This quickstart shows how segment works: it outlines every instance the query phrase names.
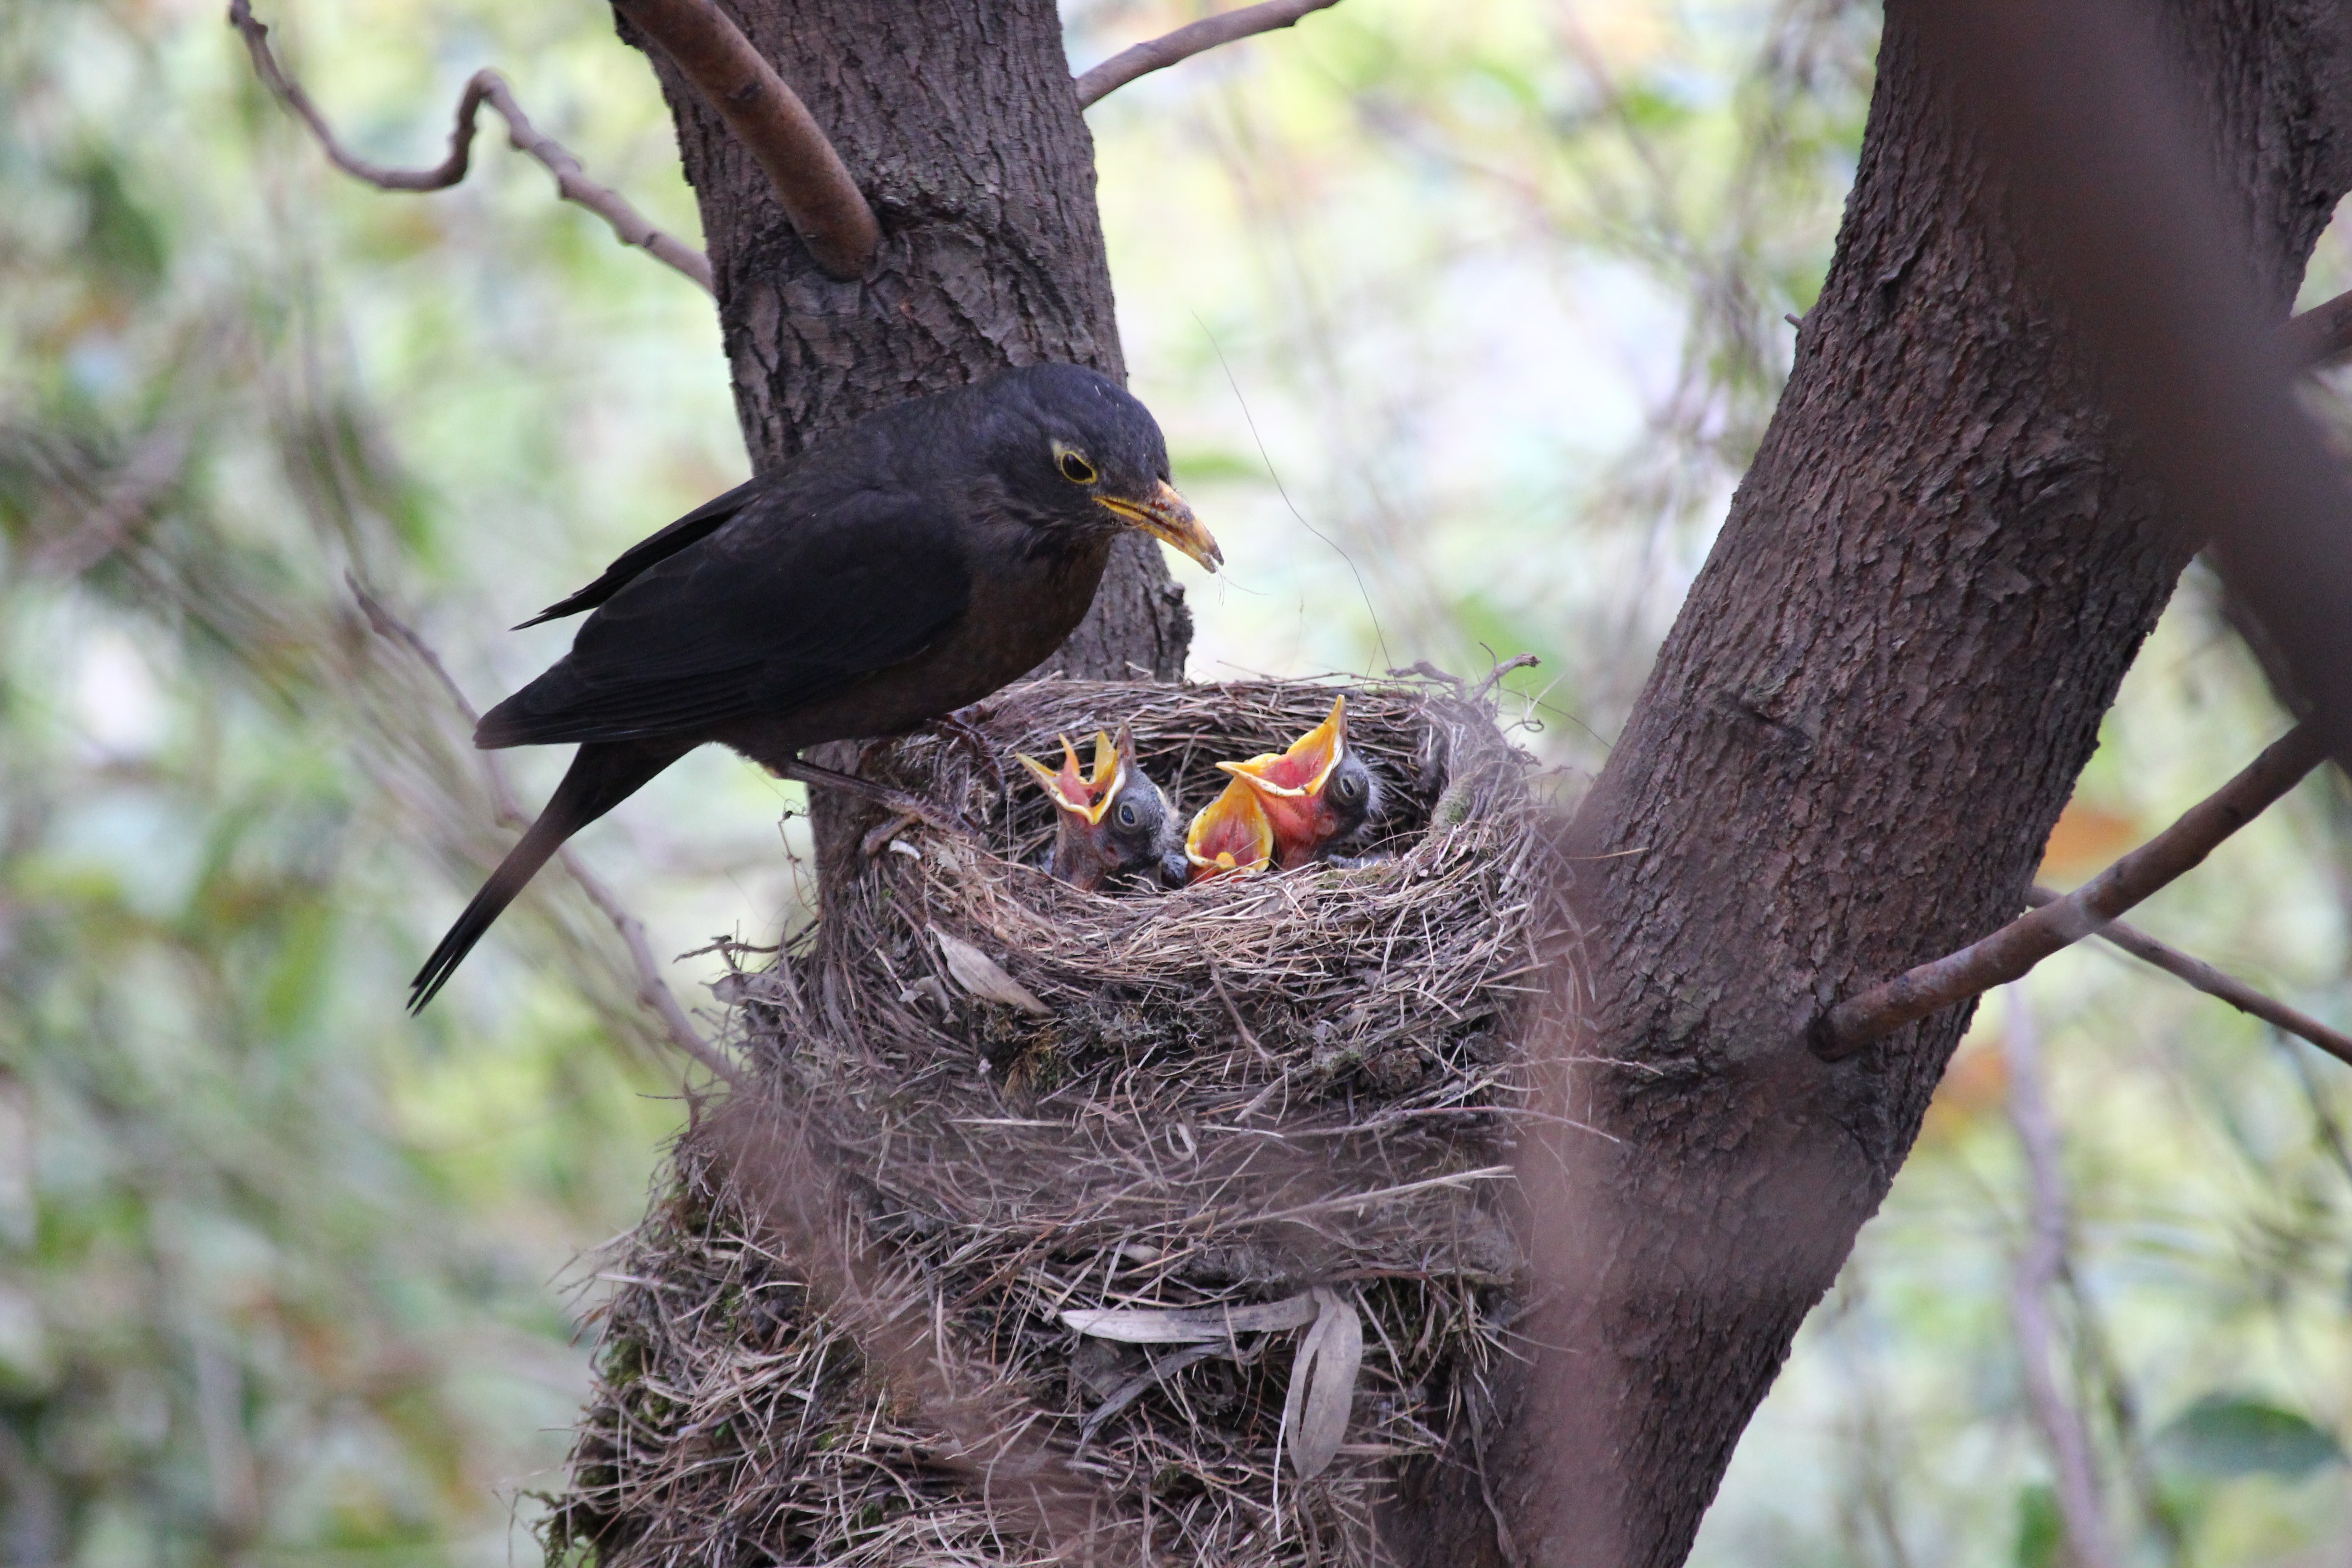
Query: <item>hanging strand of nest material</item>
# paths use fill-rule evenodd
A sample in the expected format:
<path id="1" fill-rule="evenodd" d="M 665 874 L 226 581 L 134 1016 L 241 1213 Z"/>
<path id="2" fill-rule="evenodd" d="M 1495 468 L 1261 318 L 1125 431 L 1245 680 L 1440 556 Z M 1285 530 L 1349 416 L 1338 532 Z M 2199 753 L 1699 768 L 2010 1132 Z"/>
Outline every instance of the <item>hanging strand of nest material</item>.
<path id="1" fill-rule="evenodd" d="M 917 735 L 868 760 L 868 773 L 992 826 L 986 844 L 919 832 L 835 879 L 821 927 L 721 989 L 757 1083 L 680 1146 L 672 1193 L 620 1253 L 600 1354 L 601 1380 L 550 1527 L 551 1549 L 591 1548 L 603 1563 L 1013 1563 L 1092 1548 L 1100 1561 L 1368 1564 L 1378 1560 L 1379 1503 L 1407 1467 L 1475 1466 L 1472 1415 L 1503 1356 L 1524 1265 L 1509 1211 L 1508 1146 L 1525 1066 L 1514 1054 L 1565 1001 L 1532 984 L 1566 941 L 1557 861 L 1521 755 L 1497 734 L 1491 710 L 1430 685 L 1349 691 L 1349 735 L 1389 803 L 1365 865 L 1213 879 L 1179 891 L 1103 896 L 1055 881 L 1041 864 L 1055 826 L 1041 792 L 1005 784 L 963 741 Z M 1183 688 L 1049 681 L 1011 689 L 967 715 L 997 754 L 1039 751 L 1058 733 L 1130 724 L 1142 763 L 1190 810 L 1224 786 L 1215 762 L 1279 749 L 1327 714 L 1329 688 L 1274 683 Z"/>

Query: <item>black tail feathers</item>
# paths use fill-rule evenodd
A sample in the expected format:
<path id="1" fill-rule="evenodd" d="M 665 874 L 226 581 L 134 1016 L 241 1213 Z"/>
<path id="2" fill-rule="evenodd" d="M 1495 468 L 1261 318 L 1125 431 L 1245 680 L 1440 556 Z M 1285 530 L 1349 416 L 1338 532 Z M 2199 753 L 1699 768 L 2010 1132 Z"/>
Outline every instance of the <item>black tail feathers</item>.
<path id="1" fill-rule="evenodd" d="M 572 835 L 605 814 L 683 754 L 692 744 L 664 742 L 583 745 L 545 809 L 477 893 L 414 978 L 407 1011 L 414 1015 L 428 1005 L 480 939 L 533 877 Z"/>

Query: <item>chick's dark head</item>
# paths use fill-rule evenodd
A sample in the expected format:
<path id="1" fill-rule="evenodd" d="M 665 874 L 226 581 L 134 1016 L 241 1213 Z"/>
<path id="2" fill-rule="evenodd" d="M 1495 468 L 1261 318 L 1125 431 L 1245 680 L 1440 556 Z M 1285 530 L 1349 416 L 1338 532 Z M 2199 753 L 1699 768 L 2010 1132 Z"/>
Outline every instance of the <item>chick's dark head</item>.
<path id="1" fill-rule="evenodd" d="M 1124 774 L 1124 784 L 1104 821 L 1106 848 L 1114 867 L 1113 877 L 1136 879 L 1147 886 L 1182 887 L 1187 874 L 1181 846 L 1181 829 L 1175 812 L 1158 784 L 1138 768 Z"/>
<path id="2" fill-rule="evenodd" d="M 1099 536 L 1136 528 L 1169 543 L 1213 572 L 1223 563 L 1220 548 L 1171 484 L 1165 441 L 1154 418 L 1142 405 L 1101 373 L 1070 364 L 1037 364 L 1003 373 L 975 387 L 982 445 L 990 472 L 1017 515 L 1041 528 Z"/>
<path id="3" fill-rule="evenodd" d="M 1383 792 L 1377 777 L 1360 754 L 1350 749 L 1332 769 L 1321 794 L 1331 811 L 1334 825 L 1329 837 L 1321 847 L 1321 854 L 1343 853 L 1360 847 L 1369 827 L 1382 815 Z"/>

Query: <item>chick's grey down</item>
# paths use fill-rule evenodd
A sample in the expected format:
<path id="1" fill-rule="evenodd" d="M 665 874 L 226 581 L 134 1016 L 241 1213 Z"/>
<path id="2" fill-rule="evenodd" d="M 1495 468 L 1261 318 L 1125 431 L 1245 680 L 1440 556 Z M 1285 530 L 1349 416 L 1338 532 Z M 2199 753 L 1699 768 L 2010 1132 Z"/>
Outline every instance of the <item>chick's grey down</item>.
<path id="1" fill-rule="evenodd" d="M 971 386 L 894 405 L 825 437 L 786 471 L 738 486 L 623 554 L 599 579 L 525 625 L 590 610 L 569 654 L 484 716 L 474 737 L 480 748 L 576 742 L 580 749 L 547 806 L 457 920 L 413 982 L 411 1010 L 424 1007 L 509 901 L 562 843 L 696 746 L 714 740 L 777 770 L 814 743 L 900 733 L 984 697 L 1047 659 L 1089 609 L 1117 535 L 1134 528 L 1168 542 L 1213 571 L 1222 561 L 1216 546 L 1170 484 L 1165 442 L 1150 412 L 1104 374 L 1058 363 L 1012 370 Z"/>

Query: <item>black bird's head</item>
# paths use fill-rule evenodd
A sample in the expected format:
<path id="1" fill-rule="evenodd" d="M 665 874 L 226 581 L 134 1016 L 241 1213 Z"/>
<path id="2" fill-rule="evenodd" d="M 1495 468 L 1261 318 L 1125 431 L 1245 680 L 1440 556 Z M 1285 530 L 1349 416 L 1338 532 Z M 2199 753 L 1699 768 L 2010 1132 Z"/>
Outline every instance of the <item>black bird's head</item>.
<path id="1" fill-rule="evenodd" d="M 1106 375 L 1081 366 L 1051 363 L 1008 371 L 977 385 L 982 446 L 989 468 L 1023 521 L 1056 531 L 1103 538 L 1133 528 L 1160 539 L 1213 572 L 1223 563 L 1217 544 L 1171 484 L 1165 440 L 1149 410 Z"/>

